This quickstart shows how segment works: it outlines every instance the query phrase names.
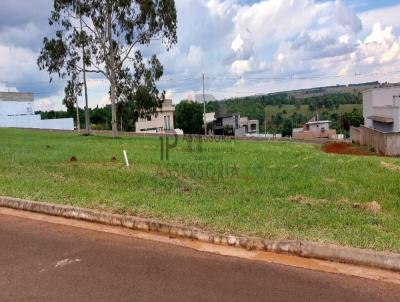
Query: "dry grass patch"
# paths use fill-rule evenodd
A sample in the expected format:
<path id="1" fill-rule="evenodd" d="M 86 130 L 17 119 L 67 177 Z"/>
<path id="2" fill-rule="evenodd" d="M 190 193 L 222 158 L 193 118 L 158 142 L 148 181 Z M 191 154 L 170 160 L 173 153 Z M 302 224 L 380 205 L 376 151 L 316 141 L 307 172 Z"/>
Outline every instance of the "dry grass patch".
<path id="1" fill-rule="evenodd" d="M 400 171 L 400 166 L 390 163 L 382 161 L 380 162 L 382 167 L 389 170 L 396 171 Z"/>
<path id="2" fill-rule="evenodd" d="M 309 197 L 306 197 L 302 195 L 294 195 L 296 196 L 291 196 L 287 199 L 290 201 L 296 203 L 310 205 L 314 204 L 327 202 L 327 200 L 325 199 L 317 199 Z"/>

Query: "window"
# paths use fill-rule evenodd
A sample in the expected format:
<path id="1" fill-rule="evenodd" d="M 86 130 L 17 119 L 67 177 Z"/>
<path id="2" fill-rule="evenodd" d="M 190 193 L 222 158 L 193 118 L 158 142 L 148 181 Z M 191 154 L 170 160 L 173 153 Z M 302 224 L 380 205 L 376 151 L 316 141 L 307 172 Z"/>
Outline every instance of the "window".
<path id="1" fill-rule="evenodd" d="M 168 126 L 167 130 L 170 130 L 171 128 L 170 120 L 170 116 L 167 117 L 168 120 L 166 121 L 168 121 L 167 126 Z"/>
<path id="2" fill-rule="evenodd" d="M 168 126 L 167 123 L 167 118 L 168 117 L 164 116 L 164 128 L 165 130 L 169 128 L 166 127 Z"/>

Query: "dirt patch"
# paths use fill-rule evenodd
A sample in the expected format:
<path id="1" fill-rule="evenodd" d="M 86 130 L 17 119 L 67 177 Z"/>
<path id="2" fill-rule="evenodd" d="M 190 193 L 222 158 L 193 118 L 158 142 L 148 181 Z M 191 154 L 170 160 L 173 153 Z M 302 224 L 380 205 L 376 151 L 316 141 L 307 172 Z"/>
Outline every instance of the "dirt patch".
<path id="1" fill-rule="evenodd" d="M 354 203 L 350 202 L 350 200 L 346 198 L 343 198 L 338 201 L 337 200 L 336 207 L 339 209 L 349 209 L 351 208 L 360 210 L 366 212 L 370 214 L 377 215 L 381 212 L 381 208 L 380 204 L 376 201 L 369 202 L 365 203 Z"/>
<path id="2" fill-rule="evenodd" d="M 370 213 L 371 214 L 376 215 L 380 213 L 381 209 L 381 207 L 379 203 L 375 201 L 374 201 L 363 204 L 358 203 L 354 203 L 353 205 L 353 208 L 360 209 Z"/>
<path id="3" fill-rule="evenodd" d="M 326 153 L 343 154 L 355 155 L 364 156 L 370 156 L 374 155 L 374 156 L 378 155 L 377 153 L 369 151 L 363 150 L 353 145 L 348 143 L 338 142 L 333 142 L 329 143 L 326 143 L 323 148 L 323 149 Z"/>
<path id="4" fill-rule="evenodd" d="M 381 162 L 381 166 L 385 168 L 386 169 L 394 171 L 400 171 L 400 166 L 390 163 L 389 163 L 382 161 Z"/>
<path id="5" fill-rule="evenodd" d="M 375 215 L 376 215 L 381 211 L 381 207 L 379 203 L 375 201 L 372 201 L 372 202 L 365 204 L 363 207 L 364 210 L 369 212 Z"/>

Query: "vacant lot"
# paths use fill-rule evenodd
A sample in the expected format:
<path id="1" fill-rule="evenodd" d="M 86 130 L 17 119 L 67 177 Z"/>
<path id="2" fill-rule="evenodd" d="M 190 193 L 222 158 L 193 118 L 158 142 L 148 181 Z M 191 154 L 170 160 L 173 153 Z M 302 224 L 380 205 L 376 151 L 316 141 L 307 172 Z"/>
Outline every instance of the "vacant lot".
<path id="1" fill-rule="evenodd" d="M 323 153 L 320 145 L 297 144 L 288 142 L 269 142 L 219 141 L 198 143 L 179 140 L 176 147 L 169 152 L 169 160 L 161 160 L 160 139 L 125 137 L 115 140 L 105 136 L 83 137 L 70 133 L 56 133 L 22 130 L 0 129 L 0 195 L 74 205 L 114 212 L 159 218 L 207 228 L 215 231 L 239 234 L 248 234 L 270 238 L 306 239 L 380 250 L 400 251 L 400 160 L 380 157 L 361 157 Z M 378 202 L 382 208 L 378 215 L 370 212 L 362 206 L 373 201 Z M 130 169 L 123 166 L 122 149 L 127 149 L 131 165 Z M 78 161 L 69 161 L 74 155 Z"/>

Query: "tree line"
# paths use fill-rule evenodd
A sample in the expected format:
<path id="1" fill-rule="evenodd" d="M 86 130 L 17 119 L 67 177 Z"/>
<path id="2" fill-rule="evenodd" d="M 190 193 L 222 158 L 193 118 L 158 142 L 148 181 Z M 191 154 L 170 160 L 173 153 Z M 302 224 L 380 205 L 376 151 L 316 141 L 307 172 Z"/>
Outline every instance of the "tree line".
<path id="1" fill-rule="evenodd" d="M 311 97 L 295 100 L 284 95 L 260 96 L 209 102 L 206 106 L 207 112 L 214 112 L 221 114 L 239 112 L 241 116 L 246 116 L 250 119 L 259 119 L 261 132 L 266 131 L 270 133 L 281 133 L 285 136 L 292 135 L 292 129 L 301 127 L 313 116 L 317 114 L 321 120 L 332 120 L 332 129 L 337 129 L 339 133 L 348 134 L 350 126 L 358 126 L 363 123 L 362 113 L 355 108 L 350 112 L 344 112 L 340 110 L 340 106 L 350 104 L 356 105 L 363 102 L 360 94 L 331 94 L 320 97 Z M 203 133 L 203 104 L 194 102 L 182 101 L 176 105 L 176 126 L 186 133 L 199 134 Z M 117 107 L 117 126 L 120 131 L 135 131 L 135 122 L 138 117 L 134 103 L 126 103 L 120 102 Z M 89 109 L 89 120 L 93 129 L 111 130 L 112 126 L 110 122 L 112 114 L 111 105 L 101 108 Z M 49 118 L 76 117 L 76 106 L 69 106 L 66 111 L 57 111 L 41 112 L 42 118 Z M 293 105 L 296 110 L 290 114 L 284 109 L 283 105 Z M 84 125 L 84 111 L 79 109 L 80 125 Z M 265 106 L 274 106 L 274 114 L 269 111 Z M 301 108 L 307 107 L 306 113 Z M 212 122 L 207 128 L 212 129 Z"/>

